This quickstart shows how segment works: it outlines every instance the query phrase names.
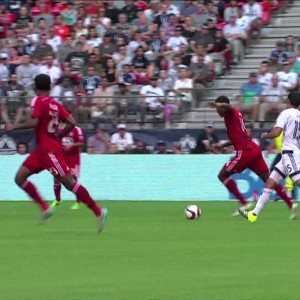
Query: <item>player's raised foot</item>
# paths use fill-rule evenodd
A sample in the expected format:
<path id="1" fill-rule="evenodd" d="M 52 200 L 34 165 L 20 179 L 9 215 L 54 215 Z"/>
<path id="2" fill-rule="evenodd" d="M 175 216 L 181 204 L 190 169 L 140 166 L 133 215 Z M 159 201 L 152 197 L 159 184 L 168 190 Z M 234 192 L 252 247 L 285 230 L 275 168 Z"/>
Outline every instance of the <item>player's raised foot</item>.
<path id="1" fill-rule="evenodd" d="M 76 202 L 71 206 L 71 210 L 76 210 L 80 209 L 80 204 L 77 202 Z"/>
<path id="2" fill-rule="evenodd" d="M 298 217 L 298 212 L 297 214 L 298 208 L 298 203 L 293 203 L 291 210 L 291 213 L 289 218 L 291 219 L 289 220 L 296 220 Z"/>
<path id="3" fill-rule="evenodd" d="M 53 208 L 59 205 L 60 205 L 61 202 L 56 200 L 54 200 L 51 204 L 52 209 Z"/>
<path id="4" fill-rule="evenodd" d="M 102 232 L 103 228 L 104 229 L 106 222 L 106 220 L 108 216 L 108 210 L 107 208 L 103 208 L 102 211 L 101 215 L 102 216 L 98 217 L 98 233 Z"/>
<path id="5" fill-rule="evenodd" d="M 47 219 L 48 219 L 54 214 L 54 210 L 53 207 L 49 207 L 49 208 L 41 213 L 40 220 L 40 224 L 44 223 Z"/>
<path id="6" fill-rule="evenodd" d="M 238 216 L 240 215 L 240 211 L 248 211 L 252 209 L 253 205 L 252 203 L 248 203 L 248 204 L 242 206 L 237 209 L 232 215 L 234 217 Z"/>
<path id="7" fill-rule="evenodd" d="M 244 211 L 239 209 L 239 211 L 240 215 L 241 215 L 247 219 L 250 223 L 252 223 L 256 222 L 258 217 L 256 217 L 258 216 L 254 214 L 253 211 L 248 211 L 244 210 Z"/>

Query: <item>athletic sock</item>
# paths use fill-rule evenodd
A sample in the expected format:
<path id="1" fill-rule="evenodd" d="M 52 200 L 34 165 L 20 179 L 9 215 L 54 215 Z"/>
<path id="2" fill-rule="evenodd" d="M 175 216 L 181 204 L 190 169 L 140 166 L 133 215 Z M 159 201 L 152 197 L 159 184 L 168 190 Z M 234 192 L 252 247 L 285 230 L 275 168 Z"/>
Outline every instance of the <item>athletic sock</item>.
<path id="1" fill-rule="evenodd" d="M 260 196 L 253 211 L 254 214 L 257 215 L 258 215 L 265 205 L 266 205 L 270 198 L 273 192 L 273 190 L 271 189 L 264 188 L 263 192 Z"/>
<path id="2" fill-rule="evenodd" d="M 242 194 L 239 191 L 236 182 L 230 178 L 227 178 L 223 183 L 226 188 L 227 188 L 230 193 L 234 195 L 234 196 L 242 205 L 246 205 L 247 203 L 247 202 Z"/>
<path id="3" fill-rule="evenodd" d="M 293 199 L 287 195 L 287 194 L 285 190 L 282 185 L 277 185 L 279 186 L 276 186 L 275 190 L 277 194 L 281 199 L 285 201 L 285 202 L 289 208 L 292 208 L 293 203 Z"/>
<path id="4" fill-rule="evenodd" d="M 21 187 L 30 197 L 33 201 L 37 203 L 42 211 L 49 209 L 49 206 L 47 202 L 45 202 L 39 193 L 36 187 L 33 183 L 29 181 L 25 181 L 22 185 Z"/>
<path id="5" fill-rule="evenodd" d="M 80 184 L 81 183 L 76 182 L 73 187 L 72 190 L 72 192 L 76 195 L 77 199 L 78 202 L 82 202 L 83 203 L 91 209 L 97 217 L 101 216 L 102 211 L 100 207 L 97 204 L 91 197 L 89 193 L 85 187 Z"/>
<path id="6" fill-rule="evenodd" d="M 54 186 L 54 192 L 56 201 L 60 202 L 61 200 L 61 183 L 55 183 Z"/>

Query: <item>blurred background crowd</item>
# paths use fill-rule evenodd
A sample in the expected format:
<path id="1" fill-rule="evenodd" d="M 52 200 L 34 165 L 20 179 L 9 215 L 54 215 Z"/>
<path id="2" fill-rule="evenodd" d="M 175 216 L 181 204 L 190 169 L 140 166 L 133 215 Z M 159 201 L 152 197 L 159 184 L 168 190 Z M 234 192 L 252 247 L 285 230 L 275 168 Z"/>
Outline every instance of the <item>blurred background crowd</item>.
<path id="1" fill-rule="evenodd" d="M 271 10 L 280 8 L 284 14 L 289 0 L 240 1 L 232 0 L 135 0 L 109 0 L 75 0 L 71 1 L 39 0 L 0 0 L 0 76 L 1 122 L 23 122 L 30 114 L 30 102 L 34 95 L 33 78 L 41 72 L 50 75 L 52 82 L 51 95 L 63 104 L 76 118 L 83 128 L 88 128 L 92 122 L 107 121 L 117 130 L 133 122 L 137 128 L 143 128 L 149 117 L 165 128 L 170 128 L 183 111 L 203 107 L 216 78 L 225 75 L 229 75 L 234 67 L 242 62 L 251 42 L 259 43 L 263 26 L 269 22 Z M 259 70 L 249 74 L 249 81 L 242 84 L 237 100 L 237 105 L 250 119 L 255 126 L 257 122 L 263 121 L 268 113 L 276 113 L 284 107 L 285 96 L 288 92 L 299 88 L 300 58 L 300 47 L 298 36 L 288 35 L 284 41 L 279 39 L 269 57 L 262 61 Z M 116 142 L 112 142 L 121 151 L 125 150 Z M 90 144 L 97 144 L 97 139 L 90 139 Z M 104 151 L 109 152 L 115 151 L 109 147 Z M 169 151 L 176 152 L 176 146 Z M 95 150 L 88 146 L 90 153 Z M 127 150 L 132 152 L 131 145 Z"/>
<path id="2" fill-rule="evenodd" d="M 30 113 L 30 99 L 34 96 L 33 79 L 37 73 L 46 73 L 51 76 L 53 87 L 51 94 L 60 101 L 73 113 L 80 123 L 86 123 L 101 118 L 109 119 L 115 125 L 121 120 L 126 123 L 129 115 L 134 115 L 135 120 L 142 128 L 149 113 L 158 120 L 163 120 L 166 127 L 170 127 L 172 115 L 188 108 L 201 106 L 206 95 L 206 89 L 213 84 L 214 78 L 230 71 L 232 66 L 238 64 L 242 59 L 253 36 L 259 42 L 266 9 L 278 5 L 278 0 L 264 1 L 232 1 L 152 0 L 99 1 L 79 0 L 70 1 L 38 0 L 0 0 L 0 72 L 2 108 L 1 115 L 2 122 L 12 121 L 18 123 L 25 119 Z M 268 62 L 262 64 L 263 79 L 259 77 L 257 82 L 263 84 L 264 90 L 252 85 L 256 77 L 252 74 L 249 81 L 241 90 L 243 94 L 248 94 L 268 92 L 272 81 L 280 81 L 283 75 L 276 76 L 271 80 L 265 76 L 271 68 L 276 73 L 278 64 L 289 62 L 289 67 L 283 67 L 283 72 L 292 68 L 299 72 L 299 65 L 291 66 L 297 62 L 298 49 L 295 45 L 295 38 L 291 36 L 284 41 L 279 41 Z M 282 87 L 286 90 L 294 89 L 299 84 L 295 76 L 293 83 Z M 247 111 L 252 104 L 245 97 L 240 106 Z M 263 118 L 264 113 L 259 114 L 253 109 L 253 118 Z"/>

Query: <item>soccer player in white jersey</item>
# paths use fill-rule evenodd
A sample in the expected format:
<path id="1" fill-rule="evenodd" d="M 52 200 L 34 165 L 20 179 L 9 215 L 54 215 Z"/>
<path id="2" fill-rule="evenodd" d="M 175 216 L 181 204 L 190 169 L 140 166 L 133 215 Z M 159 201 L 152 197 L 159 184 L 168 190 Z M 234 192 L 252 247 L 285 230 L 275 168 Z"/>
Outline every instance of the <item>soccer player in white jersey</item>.
<path id="1" fill-rule="evenodd" d="M 287 108 L 281 112 L 272 131 L 268 133 L 263 133 L 260 137 L 266 139 L 277 138 L 283 131 L 283 138 L 282 157 L 273 170 L 268 179 L 262 194 L 259 198 L 255 207 L 252 211 L 240 211 L 240 214 L 247 218 L 249 222 L 254 223 L 257 219 L 258 215 L 269 200 L 276 185 L 280 182 L 288 175 L 293 181 L 296 184 L 300 187 L 300 112 L 298 108 L 300 104 L 300 92 L 293 91 L 288 95 Z M 290 218 L 294 219 L 297 217 L 296 212 L 298 205 L 294 202 Z"/>

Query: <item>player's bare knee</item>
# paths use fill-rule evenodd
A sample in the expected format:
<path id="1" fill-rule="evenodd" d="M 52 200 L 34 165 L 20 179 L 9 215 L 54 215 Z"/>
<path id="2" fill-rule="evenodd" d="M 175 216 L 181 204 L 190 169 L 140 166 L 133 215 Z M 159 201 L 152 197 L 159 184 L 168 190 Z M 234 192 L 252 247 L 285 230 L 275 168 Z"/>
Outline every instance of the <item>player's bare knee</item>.
<path id="1" fill-rule="evenodd" d="M 265 186 L 265 188 L 272 189 L 274 189 L 276 187 L 277 183 L 273 178 L 269 178 L 266 183 Z"/>
<path id="2" fill-rule="evenodd" d="M 226 171 L 222 170 L 221 170 L 218 175 L 218 179 L 222 182 L 223 182 L 229 177 Z"/>
<path id="3" fill-rule="evenodd" d="M 17 173 L 14 180 L 15 182 L 18 186 L 22 186 L 22 185 L 26 180 L 21 174 Z"/>

